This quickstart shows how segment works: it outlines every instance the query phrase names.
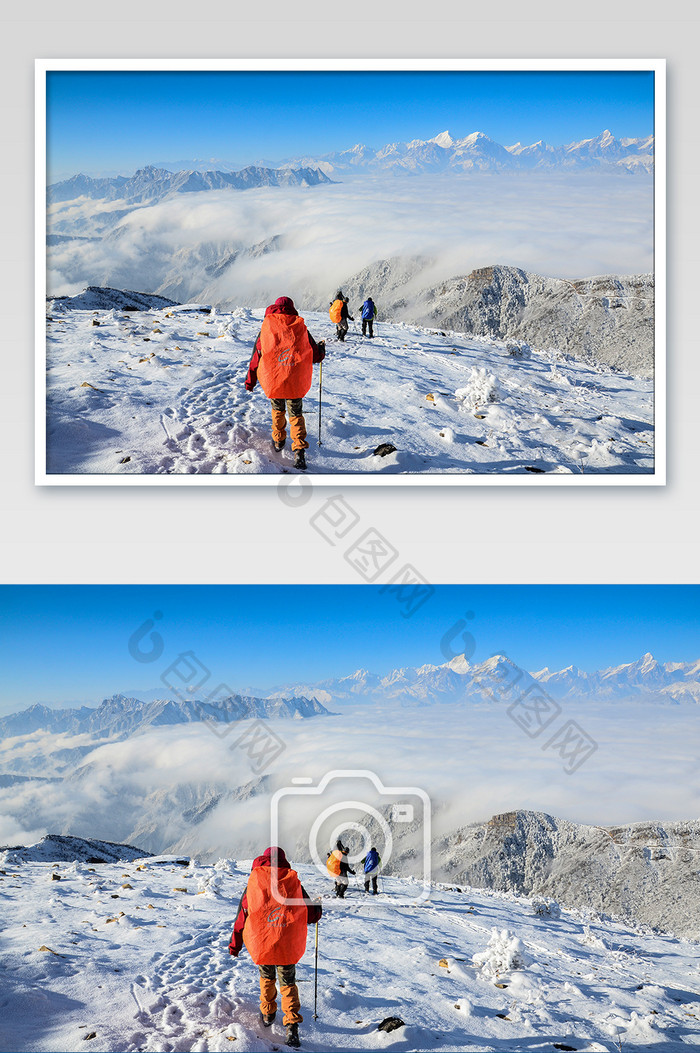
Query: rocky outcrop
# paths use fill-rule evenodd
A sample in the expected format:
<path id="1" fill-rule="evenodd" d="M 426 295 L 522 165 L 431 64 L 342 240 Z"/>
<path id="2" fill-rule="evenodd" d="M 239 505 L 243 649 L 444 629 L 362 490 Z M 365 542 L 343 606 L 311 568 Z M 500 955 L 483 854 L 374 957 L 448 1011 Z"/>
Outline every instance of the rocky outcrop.
<path id="1" fill-rule="evenodd" d="M 521 810 L 493 816 L 488 822 L 460 828 L 436 844 L 433 860 L 434 876 L 461 883 L 524 895 L 553 897 L 563 906 L 596 910 L 700 940 L 700 822 L 643 822 L 607 827 L 581 825 L 538 812 Z"/>
<path id="2" fill-rule="evenodd" d="M 29 862 L 65 862 L 114 863 L 142 858 L 150 854 L 137 847 L 94 839 L 52 834 L 48 834 L 34 845 L 14 847 L 0 846 L 0 852 L 4 853 L 2 860 L 5 866 L 15 866 Z"/>
<path id="3" fill-rule="evenodd" d="M 505 265 L 489 266 L 427 286 L 420 273 L 429 271 L 431 261 L 425 258 L 400 258 L 378 262 L 364 269 L 343 285 L 353 304 L 370 292 L 385 319 L 457 331 L 499 340 L 523 340 L 536 349 L 555 349 L 587 362 L 599 362 L 642 377 L 654 375 L 654 275 L 603 275 L 573 280 L 550 278 Z"/>

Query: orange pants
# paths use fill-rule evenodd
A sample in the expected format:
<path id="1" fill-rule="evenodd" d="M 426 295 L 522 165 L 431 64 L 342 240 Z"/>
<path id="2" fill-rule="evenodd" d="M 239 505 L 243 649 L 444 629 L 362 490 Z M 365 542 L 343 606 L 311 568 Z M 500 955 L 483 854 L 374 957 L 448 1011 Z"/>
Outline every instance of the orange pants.
<path id="1" fill-rule="evenodd" d="M 275 979 L 275 972 L 279 979 L 283 1020 L 284 1025 L 303 1022 L 303 1018 L 299 1012 L 300 1004 L 294 965 L 277 966 L 271 965 L 260 965 L 260 1010 L 265 1015 L 271 1015 L 276 1012 L 277 1007 L 276 998 L 277 993 Z"/>
<path id="2" fill-rule="evenodd" d="M 293 450 L 306 450 L 309 446 L 306 437 L 306 428 L 303 414 L 302 399 L 291 399 L 286 401 L 286 405 L 289 410 L 289 419 Z M 283 443 L 286 438 L 286 424 L 285 403 L 285 399 L 271 399 L 272 421 L 272 438 L 277 443 Z"/>

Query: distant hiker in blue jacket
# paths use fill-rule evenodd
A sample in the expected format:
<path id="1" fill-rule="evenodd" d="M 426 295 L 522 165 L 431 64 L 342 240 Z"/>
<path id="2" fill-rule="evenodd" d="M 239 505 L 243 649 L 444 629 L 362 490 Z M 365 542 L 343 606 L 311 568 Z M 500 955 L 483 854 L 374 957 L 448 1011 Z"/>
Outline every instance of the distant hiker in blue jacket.
<path id="1" fill-rule="evenodd" d="M 376 316 L 377 310 L 372 298 L 368 297 L 362 306 L 361 310 L 362 326 L 362 335 L 365 336 L 368 327 L 369 332 L 369 337 L 373 338 L 373 322 Z"/>
<path id="2" fill-rule="evenodd" d="M 381 865 L 381 859 L 375 847 L 371 847 L 366 856 L 361 860 L 364 870 L 364 889 L 367 894 L 370 890 L 370 880 L 372 883 L 372 894 L 377 895 L 377 878 Z"/>

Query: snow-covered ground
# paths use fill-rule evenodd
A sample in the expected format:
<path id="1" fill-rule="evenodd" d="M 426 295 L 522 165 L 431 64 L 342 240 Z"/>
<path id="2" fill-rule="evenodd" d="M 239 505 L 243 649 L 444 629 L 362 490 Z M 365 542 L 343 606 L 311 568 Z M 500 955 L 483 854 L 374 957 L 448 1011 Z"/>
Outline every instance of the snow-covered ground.
<path id="1" fill-rule="evenodd" d="M 700 1045 L 700 975 L 697 944 L 620 925 L 601 916 L 557 909 L 552 903 L 464 888 L 433 887 L 428 903 L 396 904 L 421 886 L 399 879 L 383 879 L 383 893 L 371 898 L 352 886 L 345 901 L 330 899 L 327 879 L 310 868 L 298 869 L 309 894 L 325 897 L 319 944 L 318 1019 L 313 1021 L 313 929 L 297 973 L 302 1005 L 302 1048 L 317 1050 L 604 1051 L 643 1049 L 681 1050 Z M 257 970 L 245 951 L 235 960 L 226 952 L 231 927 L 250 864 L 222 860 L 211 866 L 161 857 L 114 864 L 27 862 L 10 868 L 0 860 L 3 927 L 0 937 L 0 1040 L 7 1051 L 175 1051 L 272 1050 L 285 1047 L 280 1017 L 268 1032 L 259 1025 Z M 406 1025 L 388 1033 L 376 1030 L 386 1017 L 399 1017 Z"/>
<path id="2" fill-rule="evenodd" d="M 571 475 L 652 473 L 654 466 L 653 381 L 582 363 L 555 350 L 532 351 L 531 357 L 516 357 L 503 342 L 379 321 L 374 340 L 360 337 L 357 322 L 342 345 L 327 315 L 308 313 L 305 318 L 312 334 L 329 342 L 323 369 L 321 443 L 318 447 L 319 368 L 305 404 L 310 474 L 375 476 L 428 474 Z M 179 476 L 184 474 L 270 476 L 293 471 L 291 450 L 272 451 L 269 404 L 259 385 L 251 396 L 244 389 L 245 374 L 264 311 L 244 309 L 209 314 L 175 308 L 128 313 L 118 310 L 64 309 L 60 301 L 50 304 L 47 340 L 47 474 Z M 373 450 L 390 442 L 397 451 L 379 457 Z"/>

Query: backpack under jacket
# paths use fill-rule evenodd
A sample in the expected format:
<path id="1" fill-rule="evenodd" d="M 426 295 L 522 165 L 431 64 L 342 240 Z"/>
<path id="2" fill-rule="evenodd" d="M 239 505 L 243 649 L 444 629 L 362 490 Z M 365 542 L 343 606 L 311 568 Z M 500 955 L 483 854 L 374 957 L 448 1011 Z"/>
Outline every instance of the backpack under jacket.
<path id="1" fill-rule="evenodd" d="M 330 873 L 335 876 L 339 876 L 341 873 L 341 861 L 342 857 L 340 851 L 336 849 L 330 855 L 327 860 L 327 868 Z"/>
<path id="2" fill-rule="evenodd" d="M 311 386 L 313 370 L 313 351 L 303 317 L 283 314 L 270 314 L 263 319 L 260 336 L 261 355 L 257 373 L 258 379 L 267 397 L 271 399 L 283 399 L 304 398 Z"/>
<path id="3" fill-rule="evenodd" d="M 253 961 L 259 965 L 295 965 L 305 953 L 307 935 L 307 907 L 303 900 L 303 892 L 297 873 L 292 869 L 275 870 L 275 885 L 273 894 L 273 867 L 257 867 L 251 873 L 247 887 L 248 914 L 243 931 L 243 939 Z"/>

